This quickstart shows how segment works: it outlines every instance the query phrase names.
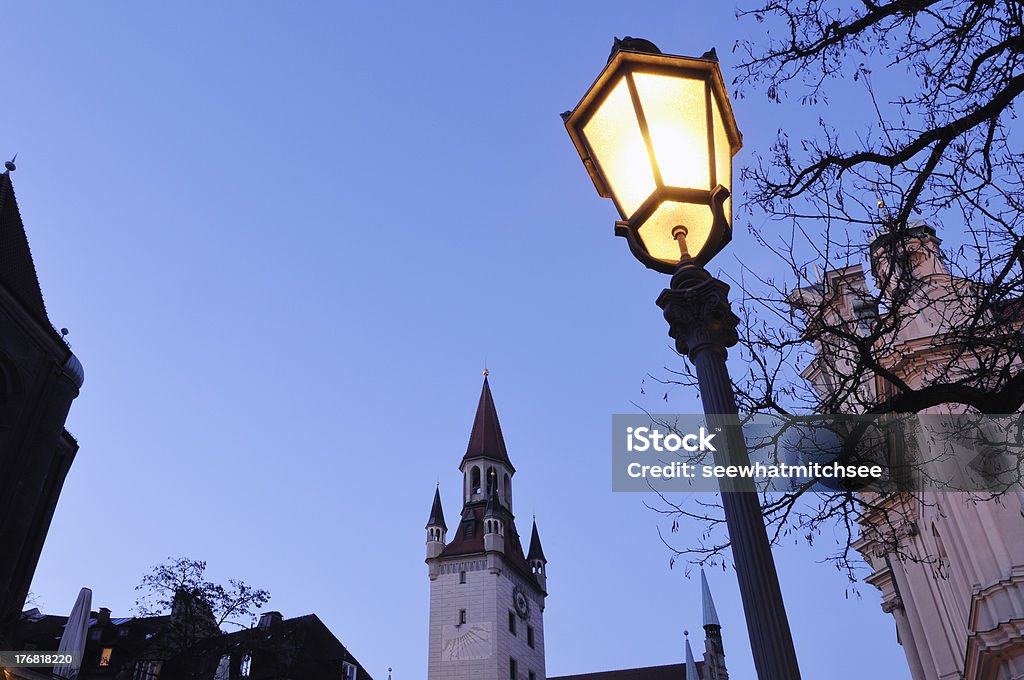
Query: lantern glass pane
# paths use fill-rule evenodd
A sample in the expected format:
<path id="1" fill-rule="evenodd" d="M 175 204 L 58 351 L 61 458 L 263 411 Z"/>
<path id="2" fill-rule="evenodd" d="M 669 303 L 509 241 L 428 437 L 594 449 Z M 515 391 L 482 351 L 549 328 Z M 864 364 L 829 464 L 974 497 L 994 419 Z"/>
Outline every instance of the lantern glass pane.
<path id="1" fill-rule="evenodd" d="M 732 193 L 732 150 L 720 110 L 713 94 L 711 98 L 713 116 L 716 174 L 717 183 L 722 185 Z M 724 211 L 727 221 L 731 225 L 731 198 L 727 198 L 723 205 Z"/>
<path id="2" fill-rule="evenodd" d="M 646 222 L 640 226 L 638 233 L 649 254 L 658 259 L 675 263 L 680 260 L 680 252 L 678 244 L 672 236 L 674 226 L 681 225 L 688 227 L 687 246 L 690 255 L 695 258 L 707 242 L 709 237 L 713 220 L 711 209 L 708 205 L 664 201 Z"/>
<path id="3" fill-rule="evenodd" d="M 583 128 L 582 132 L 604 174 L 604 178 L 623 212 L 622 218 L 629 218 L 656 188 L 649 156 L 639 125 L 625 79 L 620 79 Z"/>
<path id="4" fill-rule="evenodd" d="M 635 73 L 634 78 L 662 178 L 665 185 L 706 190 L 710 189 L 709 159 L 705 81 L 674 76 Z"/>

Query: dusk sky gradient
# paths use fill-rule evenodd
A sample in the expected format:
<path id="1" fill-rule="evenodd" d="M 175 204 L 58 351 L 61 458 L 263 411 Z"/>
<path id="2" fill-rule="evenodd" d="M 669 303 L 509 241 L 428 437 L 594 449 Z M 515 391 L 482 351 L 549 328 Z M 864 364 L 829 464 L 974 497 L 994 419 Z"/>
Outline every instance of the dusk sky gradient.
<path id="1" fill-rule="evenodd" d="M 613 234 L 614 207 L 595 193 L 557 114 L 574 106 L 604 64 L 613 36 L 644 36 L 667 52 L 697 55 L 716 45 L 727 82 L 734 74 L 733 42 L 766 29 L 735 18 L 731 3 L 463 3 L 106 2 L 100 3 L 4 3 L 0 156 L 19 155 L 13 179 L 51 320 L 65 328 L 87 375 L 67 425 L 82 445 L 62 493 L 32 588 L 38 606 L 48 613 L 67 613 L 82 585 L 93 589 L 93 605 L 131 616 L 140 576 L 170 555 L 206 559 L 213 579 L 239 578 L 272 591 L 270 607 L 290 617 L 316 612 L 377 680 L 426 678 L 428 597 L 424 526 L 437 480 L 450 524 L 460 509 L 458 464 L 466 448 L 485 361 L 512 462 L 518 531 L 527 536 L 535 512 L 549 565 L 545 636 L 548 676 L 683 661 L 683 628 L 702 643 L 698 573 L 670 560 L 657 532 L 668 524 L 643 504 L 654 497 L 610 492 L 610 414 L 625 412 L 700 412 L 693 390 L 663 388 L 647 377 L 678 366 L 656 298 L 668 278 L 644 269 Z M 775 552 L 804 678 L 910 678 L 892 620 L 867 584 L 850 593 L 844 576 L 820 561 L 831 546 L 824 535 L 811 548 L 799 537 Z M 862 125 L 863 100 L 813 107 L 778 107 L 752 91 L 733 103 L 745 143 L 735 167 L 768 148 L 779 127 L 827 117 L 838 127 Z M 734 572 L 710 569 L 731 677 L 754 678 Z M 712 271 L 778 267 L 747 236 L 747 224 L 770 228 L 761 216 L 737 214 L 734 243 L 713 264 Z M 683 546 L 699 528 L 686 525 L 670 539 Z"/>

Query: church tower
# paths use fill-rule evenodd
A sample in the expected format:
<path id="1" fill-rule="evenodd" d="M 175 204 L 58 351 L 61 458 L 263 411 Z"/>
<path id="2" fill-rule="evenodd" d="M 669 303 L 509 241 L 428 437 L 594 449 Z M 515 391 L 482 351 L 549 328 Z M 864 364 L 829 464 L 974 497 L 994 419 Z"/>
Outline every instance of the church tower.
<path id="1" fill-rule="evenodd" d="M 430 582 L 430 606 L 428 680 L 447 680 L 461 678 L 468 680 L 544 680 L 545 676 L 543 616 L 546 594 L 546 561 L 534 521 L 528 557 L 523 550 L 513 514 L 512 479 L 516 471 L 508 456 L 486 374 L 468 446 L 459 468 L 462 473 L 462 509 L 453 539 L 448 541 L 439 488 L 436 492 L 427 526 L 426 560 Z"/>
<path id="2" fill-rule="evenodd" d="M 7 171 L 0 175 L 0 547 L 0 646 L 5 638 L 5 630 L 21 612 L 65 477 L 79 448 L 76 440 L 63 428 L 72 402 L 78 395 L 85 376 L 81 364 L 49 321 L 10 175 L 15 168 L 13 161 L 6 163 Z"/>
<path id="3" fill-rule="evenodd" d="M 984 493 L 947 491 L 937 485 L 931 489 L 865 496 L 867 509 L 857 518 L 862 534 L 851 546 L 860 552 L 874 572 L 864 580 L 881 591 L 883 611 L 892 616 L 914 680 L 997 680 L 1024 678 L 1024 493 L 1014 491 L 988 498 Z M 790 302 L 810 319 L 816 314 L 853 336 L 867 337 L 880 318 L 877 303 L 901 299 L 902 312 L 894 313 L 891 329 L 885 332 L 880 372 L 859 386 L 858 400 L 865 404 L 881 401 L 893 394 L 891 378 L 883 378 L 882 369 L 914 390 L 922 390 L 951 375 L 971 386 L 970 376 L 1022 370 L 1015 344 L 1005 353 L 985 350 L 1019 334 L 1022 316 L 1006 312 L 1017 307 L 996 308 L 979 315 L 989 337 L 977 346 L 966 345 L 959 328 L 973 326 L 985 287 L 952 274 L 934 227 L 914 221 L 897 236 L 884 232 L 870 243 L 870 265 L 880 291 L 873 293 L 860 263 L 826 273 L 820 285 L 794 290 Z M 823 398 L 831 396 L 835 387 L 850 377 L 858 355 L 841 342 L 817 342 L 815 358 L 801 374 Z M 900 443 L 919 453 L 915 473 L 943 459 L 942 443 L 911 428 Z M 928 414 L 961 412 L 958 404 L 944 404 L 920 411 Z"/>

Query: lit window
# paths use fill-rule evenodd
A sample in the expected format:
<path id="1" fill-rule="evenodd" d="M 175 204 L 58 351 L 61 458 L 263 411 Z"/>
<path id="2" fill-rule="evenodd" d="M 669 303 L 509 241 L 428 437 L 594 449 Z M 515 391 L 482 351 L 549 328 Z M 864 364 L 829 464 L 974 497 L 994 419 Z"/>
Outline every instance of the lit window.
<path id="1" fill-rule="evenodd" d="M 461 625 L 467 623 L 467 613 L 465 609 L 459 609 L 458 623 Z"/>
<path id="2" fill-rule="evenodd" d="M 357 668 L 355 665 L 348 662 L 343 662 L 343 671 L 342 676 L 343 680 L 357 680 Z"/>
<path id="3" fill-rule="evenodd" d="M 112 653 L 112 648 L 108 647 L 102 649 L 101 655 L 99 661 L 99 666 L 104 667 L 109 666 Z"/>
<path id="4" fill-rule="evenodd" d="M 239 667 L 239 672 L 241 677 L 249 677 L 251 672 L 252 658 L 250 654 L 247 654 L 242 657 Z"/>

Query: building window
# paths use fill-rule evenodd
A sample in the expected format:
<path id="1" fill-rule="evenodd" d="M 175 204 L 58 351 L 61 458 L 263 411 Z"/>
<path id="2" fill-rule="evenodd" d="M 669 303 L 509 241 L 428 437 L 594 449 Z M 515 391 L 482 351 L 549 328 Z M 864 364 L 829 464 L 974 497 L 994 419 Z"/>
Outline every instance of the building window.
<path id="1" fill-rule="evenodd" d="M 530 648 L 534 648 L 535 644 L 534 639 L 534 630 L 532 626 L 527 626 L 527 643 Z"/>
<path id="2" fill-rule="evenodd" d="M 467 612 L 464 608 L 459 610 L 458 621 L 459 625 L 465 624 L 467 621 Z"/>
<path id="3" fill-rule="evenodd" d="M 518 680 L 517 663 L 515 659 L 510 657 L 510 680 Z"/>
<path id="4" fill-rule="evenodd" d="M 466 582 L 466 572 L 464 571 L 460 571 L 459 574 L 459 583 L 461 584 L 465 584 Z"/>
<path id="5" fill-rule="evenodd" d="M 342 673 L 343 680 L 357 680 L 357 668 L 355 665 L 348 662 L 343 662 L 343 675 Z"/>
<path id="6" fill-rule="evenodd" d="M 125 638 L 129 636 L 130 630 L 128 627 L 122 627 L 118 629 L 118 636 L 121 638 Z"/>
<path id="7" fill-rule="evenodd" d="M 529 680 L 536 680 L 536 675 L 534 671 L 529 671 L 528 676 L 529 676 Z"/>
<path id="8" fill-rule="evenodd" d="M 133 680 L 156 680 L 159 678 L 162 662 L 159 660 L 141 660 L 136 663 Z"/>
<path id="9" fill-rule="evenodd" d="M 517 621 L 515 613 L 509 609 L 508 616 L 508 622 L 509 632 L 516 636 L 516 625 Z"/>
<path id="10" fill-rule="evenodd" d="M 481 490 L 481 472 L 479 467 L 472 466 L 470 478 L 471 495 L 478 495 Z"/>
<path id="11" fill-rule="evenodd" d="M 112 652 L 112 648 L 106 647 L 102 649 L 99 661 L 99 666 L 106 667 L 110 665 L 110 663 Z"/>
<path id="12" fill-rule="evenodd" d="M 223 655 L 220 660 L 215 672 L 213 680 L 230 680 L 230 673 L 231 659 L 229 655 Z"/>
<path id="13" fill-rule="evenodd" d="M 93 628 L 89 633 L 90 640 L 96 641 L 100 639 L 102 635 L 102 629 L 98 628 Z"/>
<path id="14" fill-rule="evenodd" d="M 239 673 L 241 677 L 249 677 L 251 673 L 252 659 L 251 654 L 245 654 L 242 658 L 240 662 L 239 669 Z"/>

